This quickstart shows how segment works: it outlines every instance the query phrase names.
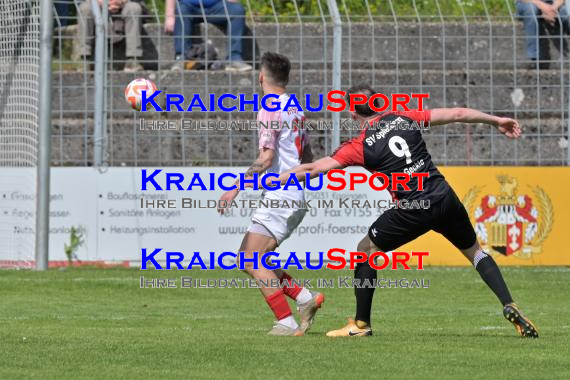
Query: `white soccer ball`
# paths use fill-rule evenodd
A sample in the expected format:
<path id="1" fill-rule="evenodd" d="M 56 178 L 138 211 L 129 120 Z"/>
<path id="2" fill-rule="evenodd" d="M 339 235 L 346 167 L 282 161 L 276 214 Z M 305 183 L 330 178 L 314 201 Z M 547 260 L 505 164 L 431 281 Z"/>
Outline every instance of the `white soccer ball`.
<path id="1" fill-rule="evenodd" d="M 142 91 L 146 91 L 146 97 L 152 95 L 157 89 L 156 85 L 150 80 L 143 78 L 137 78 L 130 82 L 125 89 L 124 94 L 125 94 L 125 98 L 131 107 L 135 110 L 140 111 L 141 109 Z"/>

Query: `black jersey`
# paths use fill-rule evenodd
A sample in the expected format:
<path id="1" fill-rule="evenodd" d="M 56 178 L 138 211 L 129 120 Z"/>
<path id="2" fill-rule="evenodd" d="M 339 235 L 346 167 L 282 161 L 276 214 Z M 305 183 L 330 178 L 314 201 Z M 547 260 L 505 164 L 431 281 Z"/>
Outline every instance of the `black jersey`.
<path id="1" fill-rule="evenodd" d="M 344 166 L 356 165 L 361 166 L 372 172 L 380 172 L 384 174 L 391 180 L 392 173 L 407 173 L 411 178 L 412 173 L 429 173 L 429 177 L 423 179 L 424 191 L 418 191 L 419 179 L 413 176 L 407 184 L 410 190 L 404 190 L 402 185 L 398 185 L 398 189 L 392 192 L 393 197 L 397 199 L 424 199 L 436 202 L 442 199 L 450 190 L 449 186 L 442 175 L 433 163 L 420 130 L 430 121 L 431 111 L 425 111 L 413 111 L 391 112 L 381 114 L 375 119 L 369 122 L 372 127 L 364 129 L 360 135 L 344 143 L 333 153 L 332 158 Z"/>

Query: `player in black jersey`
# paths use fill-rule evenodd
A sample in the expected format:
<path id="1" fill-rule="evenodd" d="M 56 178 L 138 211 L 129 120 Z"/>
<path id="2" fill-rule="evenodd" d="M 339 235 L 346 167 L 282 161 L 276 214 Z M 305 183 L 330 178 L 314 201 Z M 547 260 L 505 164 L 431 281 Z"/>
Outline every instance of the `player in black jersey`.
<path id="1" fill-rule="evenodd" d="M 470 108 L 455 108 L 418 111 L 376 113 L 367 104 L 355 105 L 354 119 L 375 127 L 364 129 L 360 135 L 344 143 L 329 157 L 322 158 L 312 163 L 304 164 L 280 175 L 278 180 L 285 184 L 291 173 L 295 173 L 300 181 L 304 180 L 307 172 L 314 178 L 320 173 L 355 165 L 364 167 L 372 172 L 382 172 L 390 178 L 392 173 L 429 172 L 429 177 L 423 179 L 424 191 L 418 191 L 417 178 L 412 178 L 408 183 L 409 190 L 399 189 L 393 192 L 393 197 L 402 200 L 415 200 L 424 199 L 430 201 L 430 209 L 388 209 L 372 224 L 367 235 L 358 244 L 357 250 L 369 254 L 379 251 L 389 252 L 431 230 L 441 234 L 463 253 L 479 273 L 481 277 L 502 303 L 504 316 L 514 324 L 519 335 L 527 337 L 538 337 L 538 332 L 530 320 L 523 315 L 513 301 L 499 269 L 492 257 L 483 251 L 476 238 L 476 234 L 462 203 L 432 161 L 421 132 L 422 123 L 434 126 L 456 122 L 471 123 L 484 123 L 494 126 L 508 138 L 518 138 L 521 134 L 520 126 L 515 119 L 493 116 Z M 366 288 L 355 288 L 356 302 L 356 316 L 343 328 L 329 332 L 326 336 L 363 336 L 372 335 L 370 319 L 374 287 Z M 377 272 L 367 262 L 357 264 L 354 278 L 374 284 Z M 349 90 L 347 94 L 362 94 L 368 97 L 377 93 L 368 86 L 359 86 Z"/>

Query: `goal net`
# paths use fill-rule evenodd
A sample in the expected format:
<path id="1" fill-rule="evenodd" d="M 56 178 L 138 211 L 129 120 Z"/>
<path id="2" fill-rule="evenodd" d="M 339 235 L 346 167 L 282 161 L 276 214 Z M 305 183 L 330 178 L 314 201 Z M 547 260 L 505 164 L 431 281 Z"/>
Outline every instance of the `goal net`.
<path id="1" fill-rule="evenodd" d="M 38 137 L 39 71 L 40 51 L 40 35 L 39 0 L 12 0 L 0 2 L 0 267 L 30 267 L 34 264 L 35 243 L 36 201 L 36 176 Z"/>

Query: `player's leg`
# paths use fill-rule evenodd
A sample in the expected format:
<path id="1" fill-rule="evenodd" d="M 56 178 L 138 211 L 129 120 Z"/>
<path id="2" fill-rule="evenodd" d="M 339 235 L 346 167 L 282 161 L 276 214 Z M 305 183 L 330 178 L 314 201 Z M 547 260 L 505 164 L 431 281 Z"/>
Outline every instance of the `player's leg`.
<path id="1" fill-rule="evenodd" d="M 267 287 L 260 282 L 260 289 L 268 305 L 277 319 L 277 323 L 269 333 L 271 335 L 303 335 L 298 329 L 298 325 L 293 315 L 283 291 L 281 288 Z M 244 251 L 244 258 L 250 259 L 254 257 L 253 252 L 263 253 L 274 250 L 277 246 L 277 241 L 272 237 L 249 231 L 244 237 L 240 248 L 240 252 Z M 266 280 L 266 283 L 276 282 L 277 278 L 274 272 L 259 263 L 258 269 L 254 269 L 254 262 L 244 262 L 243 267 L 245 272 L 252 277 L 258 280 Z"/>
<path id="2" fill-rule="evenodd" d="M 369 327 L 371 323 L 371 312 L 373 297 L 375 290 L 375 286 L 371 287 L 359 287 L 355 288 L 356 306 L 355 322 L 357 327 L 362 328 Z M 374 284 L 377 279 L 377 270 L 373 269 L 367 261 L 366 262 L 357 264 L 354 273 L 354 277 L 359 280 L 362 285 L 367 279 L 370 283 Z M 364 252 L 369 256 L 375 252 L 380 251 L 380 249 L 372 242 L 368 236 L 365 236 L 359 243 L 357 247 L 357 251 Z"/>
<path id="3" fill-rule="evenodd" d="M 285 295 L 298 303 L 302 303 L 306 302 L 310 300 L 311 296 L 310 292 L 295 281 L 292 281 L 295 279 L 288 273 L 280 268 L 274 270 L 275 275 L 279 279 L 284 291 Z"/>
<path id="4" fill-rule="evenodd" d="M 277 244 L 274 238 L 250 231 L 248 231 L 243 238 L 239 251 L 244 253 L 244 258 L 250 260 L 254 257 L 253 252 L 258 252 L 259 257 L 266 252 L 272 251 L 276 248 Z M 243 266 L 240 262 L 238 257 L 237 263 L 239 268 L 243 267 L 243 271 L 252 277 L 256 279 L 268 281 L 277 279 L 273 271 L 264 267 L 261 263 L 257 263 L 257 269 L 254 268 L 254 262 L 244 260 Z M 259 287 L 263 295 L 266 296 L 273 294 L 277 288 L 261 286 Z"/>
<path id="5" fill-rule="evenodd" d="M 298 310 L 300 317 L 300 330 L 304 333 L 308 331 L 313 323 L 317 312 L 324 302 L 324 295 L 316 291 L 311 291 L 303 287 L 288 273 L 281 269 L 277 269 L 273 271 L 279 280 L 285 295 L 296 301 Z M 283 209 L 279 210 L 273 210 L 271 214 L 259 209 L 253 218 L 259 221 L 264 220 L 264 224 L 256 223 L 252 226 L 260 233 L 269 236 L 273 236 L 279 245 L 289 237 L 302 221 L 306 213 L 305 209 L 292 210 L 288 209 Z"/>
<path id="6" fill-rule="evenodd" d="M 355 287 L 356 309 L 356 313 L 354 319 L 349 319 L 347 325 L 340 329 L 327 332 L 327 336 L 332 337 L 355 336 L 368 336 L 372 335 L 372 330 L 370 324 L 370 317 L 375 287 L 366 288 L 362 287 Z M 360 280 L 361 285 L 366 279 L 373 285 L 377 277 L 377 271 L 370 266 L 367 261 L 364 263 L 358 263 L 354 272 L 354 279 Z M 367 235 L 358 244 L 357 251 L 366 253 L 369 255 L 380 250 L 370 239 Z"/>
<path id="7" fill-rule="evenodd" d="M 476 234 L 470 221 L 466 210 L 456 194 L 452 191 L 441 203 L 439 210 L 441 214 L 440 221 L 434 230 L 440 233 L 456 247 L 460 250 L 463 254 L 473 265 L 483 280 L 496 296 L 503 306 L 505 317 L 514 324 L 520 335 L 537 337 L 538 334 L 532 322 L 526 318 L 514 303 L 506 283 L 498 266 L 492 257 L 485 252 L 477 241 Z"/>
<path id="8" fill-rule="evenodd" d="M 302 303 L 306 302 L 310 300 L 311 296 L 310 292 L 305 288 L 301 286 L 298 282 L 294 281 L 293 282 L 294 278 L 287 272 L 280 268 L 274 270 L 275 276 L 279 279 L 285 295 L 298 303 Z"/>
<path id="9" fill-rule="evenodd" d="M 299 209 L 297 210 L 281 210 L 272 214 L 274 220 L 269 223 L 273 230 L 279 245 L 282 244 L 301 223 L 306 214 L 306 209 Z M 286 295 L 297 302 L 298 305 L 308 302 L 311 298 L 311 292 L 307 289 L 298 285 L 292 281 L 293 279 L 289 273 L 279 268 L 274 270 L 275 274 L 280 280 Z"/>
<path id="10" fill-rule="evenodd" d="M 280 269 L 274 271 L 279 280 L 285 295 L 292 299 L 296 302 L 300 320 L 300 329 L 304 334 L 310 329 L 314 321 L 316 313 L 321 307 L 325 299 L 324 294 L 317 291 L 312 291 L 302 286 L 287 272 Z"/>
<path id="11" fill-rule="evenodd" d="M 493 258 L 484 251 L 477 241 L 474 245 L 467 249 L 461 249 L 462 253 L 471 261 L 483 280 L 487 285 L 495 294 L 502 304 L 504 317 L 514 325 L 518 334 L 524 337 L 538 337 L 538 332 L 532 321 L 526 317 L 513 301 L 507 286 L 503 278 L 500 270 Z"/>
<path id="12" fill-rule="evenodd" d="M 429 210 L 406 210 L 390 209 L 383 213 L 372 225 L 367 236 L 362 239 L 358 245 L 357 250 L 368 255 L 378 251 L 389 252 L 426 233 L 430 228 L 431 214 Z M 354 320 L 350 319 L 347 325 L 341 329 L 328 332 L 327 336 L 333 337 L 348 336 L 367 336 L 372 335 L 371 324 L 371 310 L 375 287 L 355 287 L 356 307 L 356 314 Z M 362 284 L 367 280 L 374 285 L 378 273 L 367 262 L 357 264 L 353 277 Z"/>
<path id="13" fill-rule="evenodd" d="M 493 258 L 483 251 L 477 241 L 476 234 L 463 205 L 455 193 L 452 190 L 441 202 L 437 207 L 437 211 L 440 215 L 438 224 L 433 229 L 440 233 L 456 247 L 460 250 L 463 254 L 473 265 L 483 280 L 494 293 L 503 305 L 512 303 L 512 298 L 506 284 L 498 267 Z"/>
<path id="14" fill-rule="evenodd" d="M 474 243 L 468 248 L 459 248 L 463 254 L 473 265 L 483 280 L 496 296 L 503 306 L 513 302 L 511 295 L 498 266 L 492 257 L 485 252 L 481 247 L 473 235 Z M 471 231 L 475 234 L 471 225 L 463 227 L 465 237 L 466 236 L 472 236 Z M 456 242 L 461 240 L 454 239 Z"/>

